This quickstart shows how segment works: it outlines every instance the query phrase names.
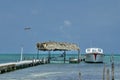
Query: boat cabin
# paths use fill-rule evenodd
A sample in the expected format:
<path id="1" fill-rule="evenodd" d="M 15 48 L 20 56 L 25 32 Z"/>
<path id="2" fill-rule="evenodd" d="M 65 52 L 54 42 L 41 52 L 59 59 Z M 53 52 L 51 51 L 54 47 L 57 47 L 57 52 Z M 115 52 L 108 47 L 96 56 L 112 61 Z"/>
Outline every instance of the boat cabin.
<path id="1" fill-rule="evenodd" d="M 103 54 L 103 50 L 100 48 L 87 48 L 86 51 L 86 53 L 99 53 Z"/>

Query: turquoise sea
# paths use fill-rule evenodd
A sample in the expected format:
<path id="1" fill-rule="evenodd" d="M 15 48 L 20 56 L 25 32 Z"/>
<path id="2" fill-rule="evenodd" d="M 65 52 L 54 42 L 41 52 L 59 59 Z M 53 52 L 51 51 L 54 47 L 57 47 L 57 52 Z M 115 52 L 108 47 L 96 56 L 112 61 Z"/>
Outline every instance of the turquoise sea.
<path id="1" fill-rule="evenodd" d="M 59 61 L 57 62 L 54 61 L 50 64 L 46 64 L 33 67 L 23 69 L 14 71 L 13 72 L 9 72 L 4 74 L 0 74 L 0 80 L 80 80 L 81 77 L 81 80 L 103 80 L 103 72 L 104 64 L 102 63 L 94 64 L 96 63 L 88 63 L 82 62 L 78 64 L 70 64 L 67 62 L 64 64 L 62 60 L 62 58 L 60 54 L 52 54 L 51 57 L 55 57 L 58 58 Z M 19 61 L 20 59 L 20 53 L 16 54 L 8 53 L 10 54 L 6 53 L 3 53 L 5 54 L 0 54 L 0 63 L 15 62 Z M 120 55 L 118 54 L 114 54 L 115 73 L 115 80 L 120 80 Z M 111 66 L 110 59 L 111 55 L 105 55 L 104 62 L 106 65 L 106 69 L 109 69 L 110 73 L 110 78 L 111 76 Z M 24 52 L 23 57 L 23 59 L 33 59 L 33 58 L 35 59 L 37 54 L 35 53 L 29 54 L 25 54 Z M 69 57 L 77 57 L 77 54 L 67 54 L 67 59 L 69 59 Z M 40 53 L 39 58 L 47 57 L 49 55 L 45 54 L 41 54 Z M 83 54 L 80 56 L 84 57 L 84 54 Z M 81 72 L 81 76 L 79 75 Z"/>

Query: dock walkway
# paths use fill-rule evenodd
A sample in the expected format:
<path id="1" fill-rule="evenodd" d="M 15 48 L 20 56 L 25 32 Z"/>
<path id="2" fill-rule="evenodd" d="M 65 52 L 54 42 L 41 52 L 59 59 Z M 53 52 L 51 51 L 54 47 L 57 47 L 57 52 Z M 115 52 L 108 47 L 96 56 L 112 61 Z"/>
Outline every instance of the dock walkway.
<path id="1" fill-rule="evenodd" d="M 12 71 L 25 68 L 39 65 L 43 64 L 47 64 L 48 62 L 48 60 L 46 59 L 41 59 L 37 60 L 39 59 L 35 60 L 36 59 L 32 60 L 26 60 L 17 62 L 13 62 L 5 63 L 0 64 L 0 74 Z"/>

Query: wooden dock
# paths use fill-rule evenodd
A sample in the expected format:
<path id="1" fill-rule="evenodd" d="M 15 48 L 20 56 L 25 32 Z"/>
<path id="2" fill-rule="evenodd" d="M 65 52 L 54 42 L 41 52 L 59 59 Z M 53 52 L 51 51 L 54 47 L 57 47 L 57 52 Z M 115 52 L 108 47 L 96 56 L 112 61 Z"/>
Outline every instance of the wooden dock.
<path id="1" fill-rule="evenodd" d="M 42 59 L 40 60 L 36 59 L 38 60 L 33 59 L 35 60 L 27 60 L 16 62 L 4 63 L 0 64 L 0 74 L 1 74 L 12 71 L 25 68 L 30 67 L 31 67 L 43 64 L 47 64 L 48 62 L 48 60 L 46 59 Z"/>

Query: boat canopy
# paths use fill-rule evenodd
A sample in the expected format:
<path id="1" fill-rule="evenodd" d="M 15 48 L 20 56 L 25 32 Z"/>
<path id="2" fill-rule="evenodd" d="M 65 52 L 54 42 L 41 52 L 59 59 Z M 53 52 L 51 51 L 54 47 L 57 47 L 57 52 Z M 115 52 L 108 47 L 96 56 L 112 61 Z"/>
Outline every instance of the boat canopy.
<path id="1" fill-rule="evenodd" d="M 38 45 L 36 45 L 38 50 L 45 51 L 63 51 L 76 50 L 80 50 L 80 49 L 76 44 L 64 42 L 60 42 L 48 41 L 50 42 L 44 42 L 40 43 L 40 42 L 36 44 Z"/>

